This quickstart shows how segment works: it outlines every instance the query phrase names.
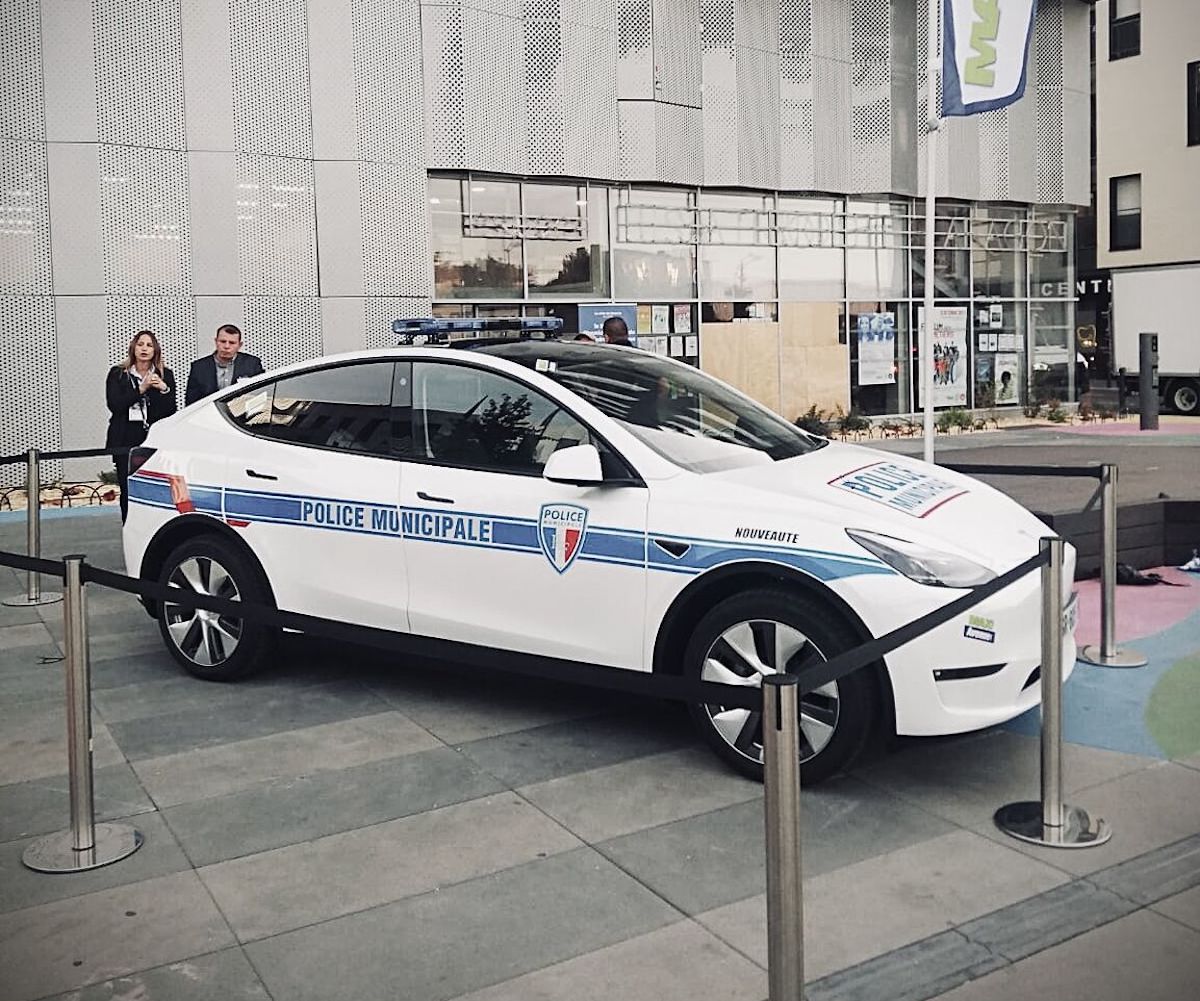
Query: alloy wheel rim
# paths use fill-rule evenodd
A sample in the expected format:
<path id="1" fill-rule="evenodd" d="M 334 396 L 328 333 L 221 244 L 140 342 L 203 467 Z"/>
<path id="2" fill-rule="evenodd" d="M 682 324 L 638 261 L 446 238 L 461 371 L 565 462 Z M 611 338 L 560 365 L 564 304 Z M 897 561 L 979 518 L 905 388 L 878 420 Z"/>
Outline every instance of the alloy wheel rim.
<path id="1" fill-rule="evenodd" d="M 165 603 L 164 614 L 168 632 L 177 649 L 190 661 L 202 667 L 213 667 L 228 661 L 238 647 L 242 633 L 242 620 L 202 609 L 191 609 L 177 604 Z M 176 566 L 168 578 L 168 585 L 191 591 L 202 595 L 230 600 L 240 600 L 240 592 L 230 573 L 217 561 L 208 556 L 189 557 Z"/>
<path id="2" fill-rule="evenodd" d="M 817 645 L 800 630 L 788 624 L 768 619 L 740 621 L 725 629 L 711 645 L 704 658 L 701 680 L 759 688 L 764 675 L 779 673 L 796 674 L 802 669 L 827 659 Z M 831 682 L 802 696 L 799 701 L 800 729 L 800 759 L 802 763 L 811 760 L 827 746 L 835 734 L 840 717 L 840 696 L 837 682 Z M 704 707 L 715 730 L 733 750 L 750 760 L 761 763 L 763 759 L 761 712 L 707 703 Z"/>
<path id="3" fill-rule="evenodd" d="M 1200 395 L 1196 390 L 1189 386 L 1176 390 L 1175 397 L 1176 408 L 1182 412 L 1189 413 L 1195 411 Z"/>

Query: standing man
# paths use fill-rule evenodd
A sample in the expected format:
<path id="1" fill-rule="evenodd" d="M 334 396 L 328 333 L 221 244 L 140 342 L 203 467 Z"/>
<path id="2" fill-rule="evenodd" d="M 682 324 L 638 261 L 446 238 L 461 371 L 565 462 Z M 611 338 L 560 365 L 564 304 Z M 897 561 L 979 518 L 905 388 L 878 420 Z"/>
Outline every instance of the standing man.
<path id="1" fill-rule="evenodd" d="M 186 391 L 185 406 L 242 380 L 265 372 L 259 357 L 240 352 L 242 337 L 239 327 L 227 323 L 218 328 L 215 340 L 215 352 L 211 355 L 197 360 L 191 364 Z"/>
<path id="2" fill-rule="evenodd" d="M 609 344 L 632 347 L 629 337 L 627 323 L 621 316 L 611 316 L 604 320 L 602 327 L 604 341 Z"/>

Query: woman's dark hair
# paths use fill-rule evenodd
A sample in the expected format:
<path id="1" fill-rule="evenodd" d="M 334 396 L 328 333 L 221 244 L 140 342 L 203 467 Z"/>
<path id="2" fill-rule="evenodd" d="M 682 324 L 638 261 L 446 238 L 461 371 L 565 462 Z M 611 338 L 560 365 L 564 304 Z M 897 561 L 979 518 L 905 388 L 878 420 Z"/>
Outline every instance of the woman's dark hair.
<path id="1" fill-rule="evenodd" d="M 143 330 L 135 334 L 129 344 L 125 361 L 123 366 L 127 371 L 135 367 L 136 362 L 135 347 L 140 339 L 144 336 L 150 338 L 154 348 L 154 355 L 151 362 L 152 368 L 161 376 L 164 371 L 161 346 L 155 334 L 149 330 Z"/>

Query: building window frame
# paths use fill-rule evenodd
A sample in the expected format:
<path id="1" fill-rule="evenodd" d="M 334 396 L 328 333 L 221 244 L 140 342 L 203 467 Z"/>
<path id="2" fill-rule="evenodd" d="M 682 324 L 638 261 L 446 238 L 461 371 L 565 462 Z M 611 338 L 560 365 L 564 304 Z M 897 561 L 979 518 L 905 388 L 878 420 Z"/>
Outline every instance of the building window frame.
<path id="1" fill-rule="evenodd" d="M 1109 43 L 1109 61 L 1141 55 L 1140 13 L 1140 0 L 1110 0 Z M 1130 12 L 1129 7 L 1137 8 Z"/>
<path id="2" fill-rule="evenodd" d="M 1141 182 L 1141 173 L 1109 177 L 1109 247 L 1110 251 L 1136 250 L 1141 248 L 1142 187 Z M 1118 191 L 1122 182 L 1136 181 L 1137 189 L 1137 208 L 1128 207 L 1123 209 L 1118 206 Z"/>

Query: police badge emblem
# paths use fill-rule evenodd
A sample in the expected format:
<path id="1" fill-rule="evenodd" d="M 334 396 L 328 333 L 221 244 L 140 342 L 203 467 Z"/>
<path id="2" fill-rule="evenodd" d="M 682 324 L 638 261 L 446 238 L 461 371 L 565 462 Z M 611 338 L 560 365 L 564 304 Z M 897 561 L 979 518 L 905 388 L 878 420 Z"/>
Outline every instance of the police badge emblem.
<path id="1" fill-rule="evenodd" d="M 561 574 L 569 568 L 581 551 L 586 533 L 587 509 L 581 506 L 570 504 L 546 504 L 541 507 L 538 536 L 542 551 L 556 571 Z"/>

